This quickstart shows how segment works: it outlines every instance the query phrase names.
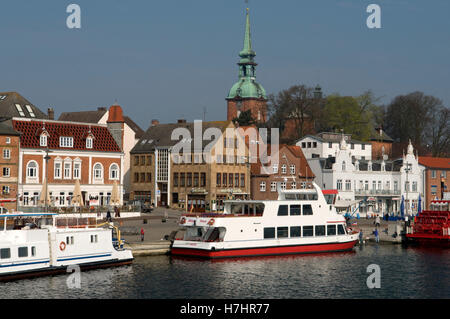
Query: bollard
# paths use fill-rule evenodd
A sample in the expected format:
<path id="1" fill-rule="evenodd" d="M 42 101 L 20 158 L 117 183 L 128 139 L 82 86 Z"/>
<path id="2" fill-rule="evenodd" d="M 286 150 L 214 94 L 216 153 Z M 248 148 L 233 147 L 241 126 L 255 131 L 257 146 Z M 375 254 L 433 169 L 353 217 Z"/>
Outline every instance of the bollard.
<path id="1" fill-rule="evenodd" d="M 147 219 L 143 219 L 143 224 L 147 224 Z"/>

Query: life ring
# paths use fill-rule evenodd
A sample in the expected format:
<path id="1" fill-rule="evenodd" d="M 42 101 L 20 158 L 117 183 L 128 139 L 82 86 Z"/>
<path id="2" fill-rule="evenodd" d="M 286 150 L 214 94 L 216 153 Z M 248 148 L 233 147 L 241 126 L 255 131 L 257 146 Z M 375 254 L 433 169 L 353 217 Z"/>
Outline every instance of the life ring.
<path id="1" fill-rule="evenodd" d="M 64 251 L 66 247 L 66 243 L 65 242 L 61 242 L 59 246 L 60 250 L 63 251 Z"/>
<path id="2" fill-rule="evenodd" d="M 180 220 L 180 224 L 185 224 L 186 220 L 185 216 L 184 218 L 183 216 Z"/>
<path id="3" fill-rule="evenodd" d="M 215 221 L 212 217 L 208 222 L 207 224 L 211 226 L 214 225 Z"/>

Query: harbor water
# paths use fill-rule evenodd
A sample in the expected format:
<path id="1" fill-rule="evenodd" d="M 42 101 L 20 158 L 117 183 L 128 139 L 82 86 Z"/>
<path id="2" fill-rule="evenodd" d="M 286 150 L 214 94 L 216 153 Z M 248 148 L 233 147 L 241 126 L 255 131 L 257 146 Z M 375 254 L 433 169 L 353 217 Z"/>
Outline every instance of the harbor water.
<path id="1" fill-rule="evenodd" d="M 450 298 L 450 250 L 409 247 L 405 248 L 400 245 L 368 245 L 356 246 L 352 252 L 325 254 L 210 260 L 189 259 L 166 256 L 139 257 L 129 266 L 80 272 L 79 288 L 67 284 L 70 274 L 37 278 L 4 283 L 0 283 L 0 298 L 22 299 L 27 298 L 39 299 L 68 298 L 126 299 L 131 298 L 210 299 L 249 298 L 253 299 L 352 298 Z M 369 288 L 367 282 L 373 271 L 367 269 L 369 265 L 379 265 L 380 288 Z"/>

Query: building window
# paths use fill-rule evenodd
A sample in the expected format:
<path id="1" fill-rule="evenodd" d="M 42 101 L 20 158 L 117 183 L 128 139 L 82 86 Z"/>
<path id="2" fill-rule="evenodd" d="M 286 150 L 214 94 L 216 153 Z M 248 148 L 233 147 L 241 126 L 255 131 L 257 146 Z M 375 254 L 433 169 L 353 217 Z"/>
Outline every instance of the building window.
<path id="1" fill-rule="evenodd" d="M 151 182 L 152 178 L 151 179 L 152 174 L 150 173 L 146 173 L 146 180 L 147 182 Z"/>
<path id="2" fill-rule="evenodd" d="M 65 137 L 61 136 L 60 139 L 60 147 L 64 147 L 71 148 L 73 147 L 73 137 Z"/>
<path id="3" fill-rule="evenodd" d="M 291 183 L 291 189 L 296 189 L 296 182 L 295 181 Z"/>
<path id="4" fill-rule="evenodd" d="M 188 187 L 192 187 L 192 173 L 187 173 L 187 177 L 186 186 Z"/>
<path id="5" fill-rule="evenodd" d="M 417 182 L 415 181 L 413 181 L 412 186 L 412 190 L 413 192 L 417 192 Z"/>
<path id="6" fill-rule="evenodd" d="M 305 149 L 306 147 L 306 142 L 302 142 L 301 145 L 302 143 L 302 148 Z"/>
<path id="7" fill-rule="evenodd" d="M 91 149 L 93 148 L 93 141 L 92 137 L 88 137 L 86 140 L 86 148 Z"/>
<path id="8" fill-rule="evenodd" d="M 266 190 L 266 183 L 267 182 L 263 181 L 261 182 L 260 183 L 260 192 L 265 192 Z"/>
<path id="9" fill-rule="evenodd" d="M 436 178 L 436 170 L 431 170 L 431 178 Z"/>
<path id="10" fill-rule="evenodd" d="M 222 176 L 222 186 L 225 187 L 227 186 L 227 173 L 223 173 Z"/>
<path id="11" fill-rule="evenodd" d="M 103 167 L 100 163 L 96 163 L 94 166 L 94 170 L 93 174 L 94 180 L 102 180 L 103 178 Z"/>
<path id="12" fill-rule="evenodd" d="M 2 194 L 6 195 L 10 193 L 10 187 L 5 185 L 3 186 L 2 187 Z"/>
<path id="13" fill-rule="evenodd" d="M 231 187 L 233 187 L 233 173 L 229 173 L 228 176 L 229 177 L 228 180 L 228 185 Z"/>
<path id="14" fill-rule="evenodd" d="M 61 170 L 62 162 L 56 162 L 55 160 L 54 167 L 54 178 L 56 179 L 60 179 L 61 177 Z"/>
<path id="15" fill-rule="evenodd" d="M 6 144 L 10 144 L 11 142 L 11 141 L 10 137 L 6 137 Z"/>
<path id="16" fill-rule="evenodd" d="M 313 148 L 317 148 L 317 142 L 313 142 Z"/>
<path id="17" fill-rule="evenodd" d="M 351 190 L 351 180 L 346 180 L 345 184 L 346 182 L 346 190 L 349 191 Z"/>
<path id="18" fill-rule="evenodd" d="M 295 165 L 291 164 L 290 167 L 290 173 L 291 175 L 295 175 L 296 171 Z"/>
<path id="19" fill-rule="evenodd" d="M 6 159 L 10 159 L 11 154 L 10 149 L 4 149 L 3 152 L 3 158 Z"/>
<path id="20" fill-rule="evenodd" d="M 71 162 L 64 162 L 64 179 L 71 179 L 71 166 L 72 166 Z"/>
<path id="21" fill-rule="evenodd" d="M 447 174 L 446 175 L 446 171 L 442 170 L 444 171 L 441 171 L 441 175 L 440 173 L 441 178 L 446 178 Z"/>
<path id="22" fill-rule="evenodd" d="M 337 190 L 342 190 L 342 181 L 343 180 L 339 179 L 337 181 Z"/>
<path id="23" fill-rule="evenodd" d="M 365 144 L 361 144 L 361 150 L 365 150 Z"/>
<path id="24" fill-rule="evenodd" d="M 240 174 L 240 187 L 245 187 L 245 174 Z"/>
<path id="25" fill-rule="evenodd" d="M 222 176 L 221 178 L 221 173 L 217 173 L 216 176 L 216 186 L 220 187 L 221 185 L 221 180 Z"/>
<path id="26" fill-rule="evenodd" d="M 342 171 L 346 171 L 346 164 L 344 160 L 342 163 Z"/>
<path id="27" fill-rule="evenodd" d="M 409 192 L 410 190 L 410 184 L 409 183 L 411 182 L 407 181 L 409 182 L 405 182 L 404 186 L 405 184 L 405 192 Z"/>
<path id="28" fill-rule="evenodd" d="M 376 181 L 372 181 L 372 190 L 376 190 L 376 183 L 377 185 Z"/>
<path id="29" fill-rule="evenodd" d="M 114 163 L 110 166 L 109 173 L 109 179 L 112 180 L 118 180 L 119 178 L 119 168 L 117 164 L 115 163 Z"/>
<path id="30" fill-rule="evenodd" d="M 194 173 L 194 181 L 193 186 L 195 187 L 199 187 L 199 173 Z"/>
<path id="31" fill-rule="evenodd" d="M 19 104 L 15 104 L 17 110 L 20 116 L 24 117 L 25 115 L 25 113 L 24 113 L 22 108 Z"/>
<path id="32" fill-rule="evenodd" d="M 174 187 L 178 187 L 178 173 L 173 173 L 173 185 Z"/>
<path id="33" fill-rule="evenodd" d="M 137 166 L 139 165 L 139 156 L 134 156 L 134 165 Z"/>
<path id="34" fill-rule="evenodd" d="M 206 187 L 206 173 L 200 173 L 200 187 Z"/>
<path id="35" fill-rule="evenodd" d="M 34 161 L 29 161 L 27 165 L 27 177 L 32 178 L 36 178 L 37 176 L 37 163 Z"/>
<path id="36" fill-rule="evenodd" d="M 398 191 L 399 190 L 398 187 L 398 181 L 394 181 L 394 191 Z"/>
<path id="37" fill-rule="evenodd" d="M 278 164 L 274 164 L 273 167 L 273 173 L 276 174 L 278 173 Z"/>
<path id="38" fill-rule="evenodd" d="M 26 108 L 30 115 L 30 117 L 35 117 L 35 115 L 31 107 L 29 106 L 31 105 L 25 105 Z"/>
<path id="39" fill-rule="evenodd" d="M 281 190 L 286 190 L 286 182 L 281 182 L 280 185 Z"/>
<path id="40" fill-rule="evenodd" d="M 73 178 L 76 179 L 80 179 L 81 165 L 81 163 L 80 162 L 76 162 L 74 163 Z"/>
<path id="41" fill-rule="evenodd" d="M 282 168 L 282 174 L 286 174 L 287 168 L 285 164 L 283 164 L 281 168 Z"/>
<path id="42" fill-rule="evenodd" d="M 329 148 L 332 148 L 332 142 L 329 142 L 328 145 Z"/>
<path id="43" fill-rule="evenodd" d="M 271 183 L 271 192 L 276 192 L 277 190 L 277 182 L 273 181 Z"/>
<path id="44" fill-rule="evenodd" d="M 10 168 L 8 167 L 3 167 L 3 177 L 10 177 Z"/>
<path id="45" fill-rule="evenodd" d="M 47 146 L 47 135 L 45 134 L 41 134 L 40 139 L 40 146 L 45 146 L 43 147 Z"/>
<path id="46" fill-rule="evenodd" d="M 185 173 L 180 173 L 180 187 L 185 187 Z"/>

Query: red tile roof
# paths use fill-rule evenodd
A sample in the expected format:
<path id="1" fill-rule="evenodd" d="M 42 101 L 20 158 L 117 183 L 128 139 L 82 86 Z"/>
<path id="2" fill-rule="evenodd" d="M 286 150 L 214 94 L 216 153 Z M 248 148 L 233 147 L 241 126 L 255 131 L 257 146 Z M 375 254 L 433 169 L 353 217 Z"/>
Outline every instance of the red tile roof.
<path id="1" fill-rule="evenodd" d="M 25 120 L 13 119 L 12 123 L 15 130 L 22 133 L 20 139 L 21 147 L 26 148 L 40 148 L 45 149 L 46 147 L 40 146 L 40 133 L 45 124 L 45 129 L 49 135 L 47 141 L 48 148 L 53 149 L 76 150 L 80 150 L 104 152 L 122 152 L 109 131 L 107 127 L 98 125 L 78 124 L 70 122 L 59 121 Z M 74 137 L 73 148 L 64 147 L 60 147 L 59 140 L 59 136 L 68 137 Z M 93 142 L 93 149 L 86 149 L 86 138 L 90 130 L 94 137 Z"/>
<path id="2" fill-rule="evenodd" d="M 450 169 L 450 158 L 427 157 L 420 156 L 419 157 L 419 163 L 424 166 L 433 168 Z"/>

